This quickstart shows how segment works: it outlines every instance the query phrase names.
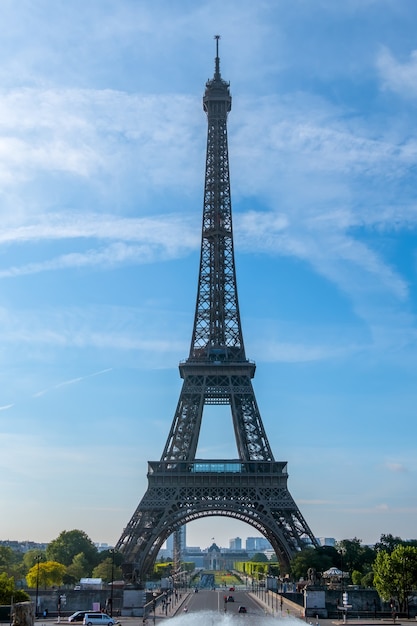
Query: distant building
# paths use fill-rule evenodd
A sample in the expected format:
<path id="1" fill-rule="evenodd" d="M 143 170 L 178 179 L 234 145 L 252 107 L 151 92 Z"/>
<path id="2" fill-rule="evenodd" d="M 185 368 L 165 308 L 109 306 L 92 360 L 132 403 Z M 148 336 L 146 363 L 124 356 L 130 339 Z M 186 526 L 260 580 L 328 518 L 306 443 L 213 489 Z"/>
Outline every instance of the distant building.
<path id="1" fill-rule="evenodd" d="M 84 590 L 101 590 L 103 587 L 103 582 L 101 578 L 81 578 L 80 581 L 80 588 Z"/>
<path id="2" fill-rule="evenodd" d="M 106 543 L 94 543 L 95 547 L 97 548 L 98 552 L 102 552 L 110 550 L 114 548 L 115 547 Z"/>
<path id="3" fill-rule="evenodd" d="M 206 551 L 202 551 L 200 547 L 194 547 L 188 546 L 183 552 L 183 561 L 189 562 L 193 562 L 196 568 L 204 568 L 204 559 L 206 555 Z"/>
<path id="4" fill-rule="evenodd" d="M 174 533 L 168 537 L 168 538 L 166 542 L 166 548 L 167 554 L 169 558 L 172 558 L 174 553 Z M 185 549 L 186 551 L 186 525 L 183 525 L 180 530 L 181 550 L 183 553 Z"/>
<path id="5" fill-rule="evenodd" d="M 167 548 L 161 548 L 158 553 L 157 558 L 157 560 L 159 560 L 163 559 L 164 561 L 169 560 L 173 557 L 172 556 Z"/>
<path id="6" fill-rule="evenodd" d="M 272 549 L 272 547 L 269 541 L 263 537 L 247 537 L 246 542 L 246 552 L 261 552 Z"/>
<path id="7" fill-rule="evenodd" d="M 214 542 L 208 549 L 203 562 L 204 564 L 204 568 L 210 570 L 220 570 L 225 569 L 224 559 L 223 559 L 220 548 Z"/>
<path id="8" fill-rule="evenodd" d="M 244 550 L 235 550 L 219 548 L 214 542 L 204 553 L 204 557 L 202 565 L 204 569 L 217 570 L 233 569 L 235 562 L 248 560 L 248 553 Z M 199 567 L 197 563 L 195 567 Z M 189 560 L 193 560 L 191 557 Z"/>
<path id="9" fill-rule="evenodd" d="M 25 553 L 31 550 L 45 551 L 49 543 L 39 543 L 31 541 L 4 540 L 0 540 L 0 546 L 4 547 L 8 547 L 16 552 Z"/>
<path id="10" fill-rule="evenodd" d="M 242 548 L 242 541 L 240 537 L 235 537 L 237 538 L 230 539 L 229 542 L 229 549 L 232 550 L 241 550 Z"/>
<path id="11" fill-rule="evenodd" d="M 329 546 L 334 547 L 336 543 L 336 542 L 335 538 L 323 537 L 319 537 L 321 538 L 317 538 L 317 540 L 320 546 Z"/>

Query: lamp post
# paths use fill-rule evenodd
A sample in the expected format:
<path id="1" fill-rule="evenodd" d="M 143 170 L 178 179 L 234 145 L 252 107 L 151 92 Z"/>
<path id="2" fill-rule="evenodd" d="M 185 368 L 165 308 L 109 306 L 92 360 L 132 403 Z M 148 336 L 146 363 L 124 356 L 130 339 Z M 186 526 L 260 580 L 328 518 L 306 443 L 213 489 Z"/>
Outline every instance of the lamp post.
<path id="1" fill-rule="evenodd" d="M 344 582 L 343 577 L 344 579 L 343 564 L 343 559 L 345 551 L 345 548 L 342 547 L 339 552 L 341 559 L 341 583 L 342 601 L 340 607 L 341 605 L 343 616 L 343 621 L 345 624 L 347 620 L 348 600 L 348 594 L 344 592 Z"/>
<path id="2" fill-rule="evenodd" d="M 114 573 L 114 566 L 115 550 L 113 547 L 110 551 L 112 555 L 111 572 L 111 580 L 110 601 L 110 617 L 113 617 L 113 593 Z"/>
<path id="3" fill-rule="evenodd" d="M 407 556 L 405 552 L 402 557 L 403 579 L 403 606 L 402 608 L 405 613 L 406 611 L 407 619 L 409 619 L 410 613 L 409 608 L 408 587 L 409 589 L 408 579 Z"/>
<path id="4" fill-rule="evenodd" d="M 153 592 L 153 598 L 152 602 L 153 606 L 153 623 L 155 626 L 156 616 L 156 603 L 157 593 L 155 592 Z"/>
<path id="5" fill-rule="evenodd" d="M 42 558 L 42 554 L 38 554 L 35 558 L 37 564 L 36 581 L 36 586 L 35 607 L 35 616 L 37 619 L 38 615 L 38 608 L 39 588 L 39 571 L 40 561 Z"/>

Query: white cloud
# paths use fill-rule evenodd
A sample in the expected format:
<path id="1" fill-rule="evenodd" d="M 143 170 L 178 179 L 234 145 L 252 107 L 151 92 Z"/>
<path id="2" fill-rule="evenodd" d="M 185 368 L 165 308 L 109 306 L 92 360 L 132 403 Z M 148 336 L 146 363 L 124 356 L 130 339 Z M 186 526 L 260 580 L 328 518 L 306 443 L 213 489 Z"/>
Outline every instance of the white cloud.
<path id="1" fill-rule="evenodd" d="M 396 473 L 402 473 L 407 471 L 406 467 L 401 463 L 395 462 L 387 462 L 385 466 L 390 471 Z"/>
<path id="2" fill-rule="evenodd" d="M 409 56 L 409 60 L 402 63 L 396 59 L 388 48 L 383 47 L 379 53 L 377 60 L 377 67 L 380 73 L 382 83 L 384 88 L 395 92 L 405 98 L 415 98 L 417 95 L 417 50 L 413 50 Z"/>
<path id="3" fill-rule="evenodd" d="M 178 258 L 199 247 L 199 212 L 174 206 L 168 215 L 151 216 L 154 195 L 186 194 L 187 200 L 200 207 L 205 122 L 196 98 L 175 94 L 130 94 L 115 90 L 30 88 L 3 91 L 0 103 L 0 177 L 4 181 L 3 225 L 0 242 L 4 249 L 39 242 L 62 242 L 59 253 L 47 247 L 31 261 L 29 246 L 25 262 L 6 264 L 4 258 L 0 278 L 14 278 L 38 273 L 86 267 L 109 268 Z M 373 186 L 400 183 L 417 159 L 417 143 L 411 139 L 399 145 L 381 130 L 352 119 L 350 113 L 306 92 L 258 98 L 240 98 L 237 118 L 229 129 L 233 193 L 238 202 L 255 195 L 266 209 L 239 210 L 234 219 L 240 249 L 292 256 L 303 260 L 348 295 L 358 316 L 367 320 L 377 338 L 384 337 L 384 322 L 378 329 L 376 310 L 382 297 L 395 328 L 406 328 L 412 318 L 403 317 L 400 325 L 391 306 L 409 300 L 409 284 L 372 245 L 354 237 L 354 228 L 377 229 L 388 232 L 417 226 L 417 209 L 405 200 L 400 211 L 378 195 L 358 205 L 353 186 L 371 181 Z M 285 345 L 277 352 L 290 360 L 326 358 L 332 351 L 321 345 L 300 348 L 298 343 Z M 135 206 L 135 213 L 148 217 L 117 216 L 113 213 L 130 212 L 119 195 L 124 186 L 134 185 L 134 194 L 147 194 L 147 202 Z M 70 177 L 58 186 L 63 202 L 71 198 L 68 210 L 58 210 L 49 199 L 48 181 L 53 183 L 57 171 Z M 88 203 L 96 203 L 92 211 L 72 198 L 74 179 L 81 179 L 88 189 Z M 38 336 L 59 343 L 69 341 L 63 333 L 38 328 Z M 137 345 L 137 340 L 115 335 L 115 344 Z M 90 339 L 104 346 L 110 339 L 98 331 Z M 16 192 L 23 200 L 19 211 L 10 211 Z M 26 187 L 31 181 L 37 188 Z"/>
<path id="4" fill-rule="evenodd" d="M 249 212 L 241 217 L 241 232 L 245 247 L 253 249 L 254 242 L 257 248 L 271 253 L 295 256 L 310 262 L 317 271 L 334 282 L 353 298 L 362 288 L 361 283 L 372 281 L 374 291 L 388 292 L 401 300 L 407 298 L 408 288 L 406 282 L 376 252 L 346 233 L 350 220 L 346 213 L 327 214 L 328 220 L 307 217 L 303 223 L 289 214 L 284 215 L 272 213 Z"/>
<path id="5" fill-rule="evenodd" d="M 141 309 L 137 308 L 104 306 L 96 307 L 76 307 L 33 309 L 29 311 L 9 311 L 0 308 L 0 339 L 4 347 L 8 345 L 26 346 L 27 359 L 40 346 L 48 346 L 60 349 L 75 347 L 82 349 L 91 347 L 100 349 L 141 351 L 154 355 L 171 353 L 176 355 L 185 353 L 187 344 L 182 338 L 181 331 L 177 327 L 177 336 L 173 335 L 169 322 L 171 315 L 171 311 L 165 311 L 158 306 L 154 307 L 144 305 Z"/>
<path id="6" fill-rule="evenodd" d="M 181 229 L 182 235 L 182 244 L 194 247 L 197 239 L 194 229 L 189 228 L 193 224 L 190 218 L 177 215 L 167 215 L 150 218 L 120 218 L 110 215 L 95 214 L 91 213 L 82 215 L 69 213 L 56 213 L 39 217 L 25 225 L 6 228 L 0 233 L 0 243 L 17 243 L 35 241 L 94 238 L 102 240 L 118 240 L 155 243 L 167 245 L 172 244 L 171 237 L 172 232 Z"/>
<path id="7" fill-rule="evenodd" d="M 199 245 L 198 231 L 190 218 L 173 215 L 151 218 L 119 218 L 108 215 L 104 216 L 91 214 L 83 216 L 68 214 L 55 214 L 41 217 L 34 223 L 6 228 L 0 234 L 0 244 L 20 244 L 34 242 L 67 240 L 65 246 L 71 246 L 71 240 L 97 240 L 97 245 L 80 252 L 70 252 L 45 260 L 7 268 L 0 270 L 0 278 L 7 278 L 33 274 L 45 271 L 82 267 L 98 267 L 102 269 L 125 264 L 143 264 L 154 260 L 171 259 L 184 254 Z M 109 245 L 102 244 L 110 240 L 115 241 Z M 133 241 L 137 245 L 129 245 Z"/>
<path id="8" fill-rule="evenodd" d="M 61 172 L 83 178 L 89 177 L 93 185 L 103 177 L 123 176 L 124 171 L 144 184 L 154 186 L 162 181 L 163 185 L 191 185 L 190 170 L 185 164 L 193 160 L 192 154 L 195 149 L 203 146 L 202 135 L 198 133 L 193 134 L 193 125 L 198 119 L 197 108 L 192 98 L 177 95 L 176 97 L 135 95 L 109 90 L 45 90 L 33 89 L 2 91 L 0 101 L 0 180 L 7 187 L 32 179 L 43 172 L 55 173 Z M 171 171 L 169 164 L 176 165 Z"/>

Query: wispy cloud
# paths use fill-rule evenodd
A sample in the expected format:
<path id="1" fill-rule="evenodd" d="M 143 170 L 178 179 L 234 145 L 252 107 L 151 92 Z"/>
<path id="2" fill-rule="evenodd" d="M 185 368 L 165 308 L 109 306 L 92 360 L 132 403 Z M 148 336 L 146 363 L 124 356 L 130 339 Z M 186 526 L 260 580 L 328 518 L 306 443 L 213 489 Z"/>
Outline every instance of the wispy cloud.
<path id="1" fill-rule="evenodd" d="M 194 245 L 196 240 L 195 232 L 190 227 L 192 221 L 189 216 L 169 215 L 140 218 L 126 218 L 109 215 L 88 213 L 81 215 L 74 215 L 74 213 L 52 213 L 32 219 L 30 223 L 20 226 L 5 228 L 0 235 L 0 244 L 22 243 L 36 241 L 83 239 L 116 240 L 156 243 L 176 245 L 176 241 L 172 241 L 172 230 L 181 228 L 183 235 L 183 244 Z"/>
<path id="2" fill-rule="evenodd" d="M 35 393 L 32 397 L 39 397 L 44 395 L 49 392 L 60 388 L 78 383 L 88 379 L 94 377 L 110 372 L 114 368 L 106 368 L 108 369 L 101 370 L 85 376 L 76 378 L 61 382 L 43 390 Z"/>
<path id="3" fill-rule="evenodd" d="M 13 407 L 15 405 L 13 404 L 7 404 L 9 405 L 0 406 L 0 411 L 8 410 L 9 409 Z"/>
<path id="4" fill-rule="evenodd" d="M 406 472 L 408 471 L 406 467 L 401 463 L 395 462 L 386 462 L 385 466 L 390 472 L 397 473 L 401 473 Z"/>
<path id="5" fill-rule="evenodd" d="M 197 229 L 191 227 L 191 219 L 182 219 L 178 216 L 166 216 L 158 218 L 113 218 L 109 216 L 104 217 L 90 214 L 82 218 L 68 215 L 55 215 L 36 224 L 7 229 L 0 235 L 0 244 L 23 244 L 29 242 L 54 241 L 66 240 L 69 247 L 75 239 L 82 240 L 97 240 L 97 246 L 81 252 L 71 252 L 39 262 L 29 263 L 0 270 L 0 278 L 7 278 L 54 270 L 84 267 L 96 267 L 107 268 L 124 264 L 140 264 L 163 259 L 168 260 L 184 254 L 198 246 Z M 116 241 L 110 245 L 102 245 L 109 240 Z M 136 245 L 130 245 L 133 241 Z"/>
<path id="6" fill-rule="evenodd" d="M 332 225 L 326 224 L 326 220 L 308 219 L 303 224 L 293 218 L 289 213 L 285 215 L 272 213 L 250 212 L 240 217 L 242 238 L 245 248 L 257 243 L 257 249 L 266 251 L 270 253 L 294 256 L 310 262 L 320 273 L 326 276 L 352 295 L 355 288 L 359 287 L 358 280 L 362 281 L 366 279 L 363 272 L 374 280 L 374 289 L 387 290 L 400 299 L 406 298 L 408 290 L 406 282 L 375 252 L 365 245 L 347 234 L 345 215 L 340 216 L 341 224 L 337 223 L 337 213 L 331 217 Z"/>
<path id="7" fill-rule="evenodd" d="M 196 170 L 187 168 L 185 158 L 190 159 L 197 148 L 201 150 L 203 144 L 199 134 L 192 135 L 192 125 L 198 121 L 193 98 L 129 94 L 110 90 L 47 90 L 34 88 L 6 91 L 2 90 L 0 108 L 0 181 L 7 187 L 19 184 L 45 172 L 66 173 L 83 179 L 94 176 L 95 181 L 108 177 L 107 186 L 116 176 L 135 179 L 137 185 L 154 185 L 162 181 L 164 185 L 174 186 L 196 184 Z M 166 167 L 167 163 L 177 164 L 172 171 Z M 188 117 L 188 131 L 182 132 Z"/>
<path id="8" fill-rule="evenodd" d="M 130 264 L 140 264 L 153 261 L 157 258 L 171 259 L 175 256 L 172 252 L 168 255 L 165 250 L 161 255 L 161 250 L 160 246 L 156 247 L 146 246 L 130 246 L 123 243 L 115 243 L 110 246 L 99 249 L 91 249 L 81 253 L 72 253 L 60 256 L 43 262 L 26 264 L 20 267 L 12 267 L 5 270 L 0 270 L 0 278 L 8 278 L 29 275 L 47 271 L 53 271 L 86 267 L 98 267 L 104 270 L 116 266 Z"/>
<path id="9" fill-rule="evenodd" d="M 417 49 L 411 52 L 407 61 L 403 62 L 398 61 L 387 47 L 383 47 L 380 51 L 377 60 L 377 65 L 384 88 L 395 92 L 405 98 L 415 98 L 417 95 Z"/>

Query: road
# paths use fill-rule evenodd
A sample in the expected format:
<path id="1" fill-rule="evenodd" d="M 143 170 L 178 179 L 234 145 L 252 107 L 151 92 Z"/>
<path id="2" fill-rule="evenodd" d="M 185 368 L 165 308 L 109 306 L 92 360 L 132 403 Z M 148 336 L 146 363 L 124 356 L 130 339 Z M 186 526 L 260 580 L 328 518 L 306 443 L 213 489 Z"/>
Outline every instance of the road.
<path id="1" fill-rule="evenodd" d="M 183 603 L 182 611 L 188 613 L 194 613 L 202 611 L 213 611 L 225 614 L 239 615 L 239 606 L 245 606 L 249 615 L 265 615 L 264 609 L 250 597 L 248 593 L 238 590 L 234 592 L 221 590 L 215 590 L 201 590 L 197 593 L 193 593 L 189 595 L 187 600 Z M 225 601 L 226 596 L 229 600 L 231 596 L 234 601 Z"/>

